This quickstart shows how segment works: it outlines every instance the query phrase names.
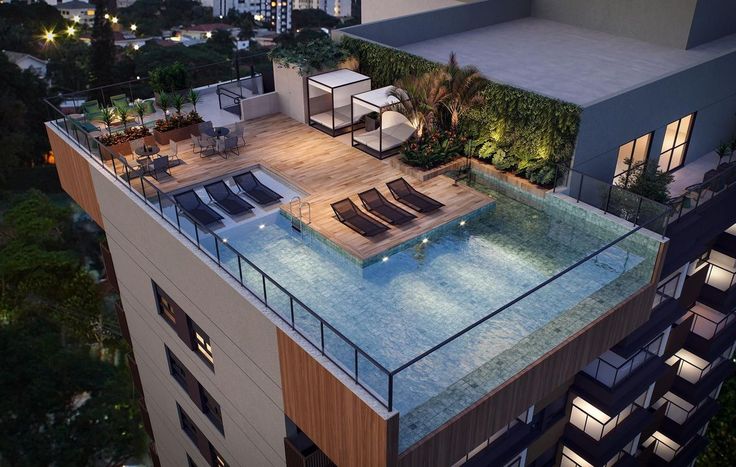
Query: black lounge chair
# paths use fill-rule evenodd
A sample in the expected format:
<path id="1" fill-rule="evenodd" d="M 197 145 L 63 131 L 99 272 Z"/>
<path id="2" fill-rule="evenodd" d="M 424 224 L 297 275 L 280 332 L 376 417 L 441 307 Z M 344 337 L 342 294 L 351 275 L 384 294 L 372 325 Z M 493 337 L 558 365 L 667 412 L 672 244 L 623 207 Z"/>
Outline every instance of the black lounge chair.
<path id="1" fill-rule="evenodd" d="M 252 172 L 248 171 L 233 178 L 238 187 L 247 195 L 261 205 L 270 204 L 278 201 L 282 199 L 282 196 L 260 182 Z"/>
<path id="2" fill-rule="evenodd" d="M 224 218 L 218 213 L 204 203 L 201 199 L 193 190 L 190 190 L 173 196 L 183 210 L 201 224 L 207 226 L 220 221 Z"/>
<path id="3" fill-rule="evenodd" d="M 416 216 L 390 202 L 375 188 L 374 188 L 358 194 L 366 210 L 377 217 L 392 225 L 400 225 L 408 222 L 416 218 Z"/>
<path id="4" fill-rule="evenodd" d="M 216 203 L 230 215 L 239 215 L 247 213 L 253 210 L 254 206 L 249 203 L 233 192 L 230 188 L 224 181 L 221 180 L 204 186 L 205 190 L 212 200 Z"/>
<path id="5" fill-rule="evenodd" d="M 372 218 L 366 214 L 348 198 L 346 198 L 331 205 L 339 221 L 360 234 L 367 237 L 374 236 L 389 229 L 387 226 Z"/>
<path id="6" fill-rule="evenodd" d="M 402 177 L 387 183 L 387 186 L 396 200 L 419 212 L 427 213 L 437 210 L 445 205 L 416 190 Z"/>

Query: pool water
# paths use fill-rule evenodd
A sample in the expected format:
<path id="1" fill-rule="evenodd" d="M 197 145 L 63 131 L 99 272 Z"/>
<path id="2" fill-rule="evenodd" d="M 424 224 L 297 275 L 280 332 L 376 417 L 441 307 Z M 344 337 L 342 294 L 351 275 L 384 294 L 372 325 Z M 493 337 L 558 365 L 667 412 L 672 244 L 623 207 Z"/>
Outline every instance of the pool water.
<path id="1" fill-rule="evenodd" d="M 594 236 L 563 216 L 553 216 L 493 192 L 496 208 L 427 241 L 395 254 L 386 261 L 362 268 L 324 251 L 325 247 L 291 229 L 289 221 L 280 214 L 221 232 L 237 250 L 386 368 L 393 370 L 537 285 L 616 238 L 617 234 Z M 394 393 L 394 406 L 404 415 L 520 341 L 642 262 L 643 258 L 614 246 L 564 276 L 520 304 L 503 311 L 472 332 L 471 338 L 457 340 L 397 375 Z M 386 395 L 386 378 L 365 360 L 359 363 L 363 380 L 379 395 Z M 330 351 L 347 367 L 354 368 L 349 347 L 327 335 L 324 340 L 334 343 Z M 320 333 L 313 323 L 304 325 L 304 333 Z"/>

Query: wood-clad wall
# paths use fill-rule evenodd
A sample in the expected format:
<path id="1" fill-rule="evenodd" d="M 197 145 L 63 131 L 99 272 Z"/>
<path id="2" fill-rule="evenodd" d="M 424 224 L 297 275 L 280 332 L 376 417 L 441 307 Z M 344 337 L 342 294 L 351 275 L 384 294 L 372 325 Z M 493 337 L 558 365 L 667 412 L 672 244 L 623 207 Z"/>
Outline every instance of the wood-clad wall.
<path id="1" fill-rule="evenodd" d="M 396 462 L 398 447 L 398 414 L 386 420 L 376 412 L 282 331 L 277 329 L 277 337 L 285 414 L 309 436 L 331 460 L 341 467 L 394 466 Z"/>
<path id="2" fill-rule="evenodd" d="M 56 163 L 56 167 L 62 188 L 68 194 L 81 206 L 100 227 L 104 228 L 101 214 L 92 179 L 88 160 L 58 135 L 55 130 L 47 126 L 47 133 Z"/>
<path id="3" fill-rule="evenodd" d="M 451 465 L 547 394 L 550 389 L 562 385 L 592 360 L 610 348 L 649 319 L 656 284 L 649 284 L 624 302 L 578 332 L 530 365 L 475 404 L 443 425 L 403 453 L 399 459 L 400 467 L 419 467 Z"/>

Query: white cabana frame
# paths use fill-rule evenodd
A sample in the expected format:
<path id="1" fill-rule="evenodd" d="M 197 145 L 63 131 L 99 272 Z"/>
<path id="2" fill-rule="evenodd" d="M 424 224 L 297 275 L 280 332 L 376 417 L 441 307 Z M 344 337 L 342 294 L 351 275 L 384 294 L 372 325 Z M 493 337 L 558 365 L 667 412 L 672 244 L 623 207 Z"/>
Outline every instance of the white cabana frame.
<path id="1" fill-rule="evenodd" d="M 307 112 L 309 125 L 314 127 L 334 137 L 352 131 L 354 121 L 351 117 L 351 95 L 371 90 L 371 78 L 351 70 L 341 69 L 311 76 L 307 80 Z"/>
<path id="2" fill-rule="evenodd" d="M 351 133 L 353 146 L 379 159 L 383 159 L 397 153 L 403 143 L 409 140 L 416 130 L 404 115 L 392 109 L 401 101 L 396 96 L 392 95 L 393 85 L 353 95 L 351 105 L 351 118 L 353 122 L 359 121 L 366 115 L 376 111 L 379 115 L 377 129 L 357 134 L 355 124 Z"/>

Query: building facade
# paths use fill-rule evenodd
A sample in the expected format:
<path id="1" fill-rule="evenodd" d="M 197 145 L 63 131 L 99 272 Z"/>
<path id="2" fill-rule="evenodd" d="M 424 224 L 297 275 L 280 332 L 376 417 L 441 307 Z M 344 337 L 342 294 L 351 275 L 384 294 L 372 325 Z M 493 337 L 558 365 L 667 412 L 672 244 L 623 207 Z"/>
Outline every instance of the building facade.
<path id="1" fill-rule="evenodd" d="M 606 11 L 610 22 L 593 30 L 595 2 L 493 0 L 409 15 L 339 31 L 440 62 L 454 49 L 463 64 L 475 64 L 488 78 L 580 106 L 581 122 L 571 169 L 554 190 L 544 190 L 473 163 L 478 190 L 440 176 L 423 181 L 281 113 L 278 99 L 290 99 L 307 113 L 344 111 L 336 90 L 371 78 L 344 70 L 308 80 L 291 69 L 275 67 L 277 92 L 242 101 L 246 144 L 229 155 L 203 146 L 199 152 L 161 144 L 162 153 L 177 153 L 182 162 L 159 175 L 124 147 L 106 148 L 93 139 L 102 125 L 90 117 L 91 128 L 60 112 L 46 126 L 62 186 L 107 233 L 102 252 L 108 279 L 119 292 L 118 319 L 132 350 L 129 361 L 156 465 L 523 466 L 691 465 L 707 444 L 708 422 L 717 411 L 722 382 L 733 373 L 736 319 L 736 154 L 715 158 L 713 148 L 736 131 L 736 26 L 724 23 L 720 32 L 698 26 L 733 13 L 731 4 L 696 1 L 662 21 L 689 21 L 668 36 L 650 33 L 659 25 L 633 27 L 649 9 Z M 413 220 L 369 239 L 341 224 L 339 210 L 331 205 L 375 187 L 397 205 L 403 196 L 385 186 L 403 176 L 422 193 L 445 204 L 431 214 L 410 207 Z M 680 202 L 667 207 L 615 187 L 623 154 L 648 160 L 673 173 Z M 197 109 L 205 119 L 237 133 L 241 119 L 220 109 L 212 86 Z M 222 181 L 228 189 L 247 213 L 234 214 L 211 185 Z M 628 208 L 614 208 L 612 192 L 626 196 Z M 275 192 L 281 200 L 270 204 L 258 196 Z M 182 200 L 193 195 L 201 201 L 195 208 Z"/>
<path id="2" fill-rule="evenodd" d="M 235 10 L 242 13 L 243 12 L 251 13 L 257 21 L 261 22 L 270 29 L 280 33 L 291 31 L 291 13 L 293 6 L 293 0 L 272 1 L 262 0 L 213 0 L 213 16 L 222 18 L 231 10 Z"/>
<path id="3" fill-rule="evenodd" d="M 294 5 L 294 9 L 320 9 L 331 15 L 339 18 L 352 16 L 352 2 L 349 0 L 295 0 Z"/>

